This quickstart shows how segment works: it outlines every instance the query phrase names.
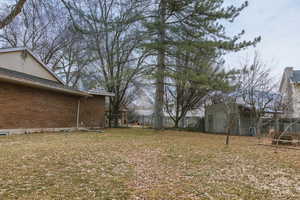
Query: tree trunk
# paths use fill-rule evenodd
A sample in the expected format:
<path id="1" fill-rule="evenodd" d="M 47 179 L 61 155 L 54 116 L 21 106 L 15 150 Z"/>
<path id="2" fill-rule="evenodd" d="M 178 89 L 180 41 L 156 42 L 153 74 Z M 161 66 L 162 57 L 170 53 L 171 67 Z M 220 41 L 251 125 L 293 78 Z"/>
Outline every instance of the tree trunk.
<path id="1" fill-rule="evenodd" d="M 166 0 L 161 0 L 161 2 L 159 10 L 159 33 L 158 31 L 159 39 L 159 46 L 157 60 L 156 82 L 156 95 L 155 99 L 154 118 L 154 128 L 157 129 L 163 129 L 164 125 L 163 123 L 164 115 L 163 109 L 164 107 L 164 103 L 165 83 L 164 85 L 165 77 L 165 42 L 166 32 L 165 28 L 166 12 Z"/>
<path id="2" fill-rule="evenodd" d="M 226 145 L 230 145 L 229 144 L 230 133 L 227 133 L 226 140 Z"/>
<path id="3" fill-rule="evenodd" d="M 227 132 L 226 141 L 226 145 L 229 145 L 230 138 L 231 132 L 232 127 L 233 123 L 231 116 L 229 114 L 228 118 L 229 116 L 228 125 Z"/>
<path id="4" fill-rule="evenodd" d="M 115 128 L 119 126 L 119 119 L 118 121 L 119 117 L 119 105 L 111 98 L 113 97 L 110 97 L 109 110 L 109 128 L 115 127 L 113 128 Z"/>
<path id="5" fill-rule="evenodd" d="M 26 0 L 19 0 L 16 4 L 13 10 L 2 20 L 0 20 L 0 29 L 4 28 L 6 26 L 13 21 L 16 16 L 20 14 L 23 8 L 25 3 L 26 3 Z"/>
<path id="6" fill-rule="evenodd" d="M 112 113 L 112 119 L 113 127 L 115 128 L 119 127 L 119 108 L 118 104 L 112 104 L 112 111 L 111 109 Z"/>
<path id="7" fill-rule="evenodd" d="M 114 126 L 112 127 L 117 128 L 119 127 L 118 119 L 115 115 L 114 120 Z"/>
<path id="8" fill-rule="evenodd" d="M 279 124 L 279 120 L 276 115 L 275 122 L 275 132 L 279 132 L 280 131 Z"/>
<path id="9" fill-rule="evenodd" d="M 261 119 L 258 119 L 256 123 L 256 134 L 260 139 L 261 135 Z"/>
<path id="10" fill-rule="evenodd" d="M 174 128 L 176 128 L 176 130 L 179 126 L 179 120 L 175 120 L 174 123 Z"/>
<path id="11" fill-rule="evenodd" d="M 226 141 L 226 145 L 229 145 L 230 135 L 230 128 L 228 128 L 227 132 Z"/>

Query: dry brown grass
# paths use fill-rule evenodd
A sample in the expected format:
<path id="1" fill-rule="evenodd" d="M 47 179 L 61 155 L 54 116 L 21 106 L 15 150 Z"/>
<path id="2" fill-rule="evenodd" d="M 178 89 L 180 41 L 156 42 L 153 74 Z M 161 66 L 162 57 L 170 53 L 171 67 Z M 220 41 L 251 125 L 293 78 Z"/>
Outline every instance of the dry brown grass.
<path id="1" fill-rule="evenodd" d="M 276 154 L 271 147 L 258 146 L 256 138 L 242 137 L 233 137 L 229 147 L 224 146 L 225 136 L 172 131 L 156 132 L 151 130 L 135 129 L 111 129 L 102 134 L 91 133 L 53 134 L 40 134 L 0 137 L 0 199 L 20 199 L 24 200 L 43 199 L 190 199 L 210 200 L 215 199 L 243 199 L 247 200 L 262 199 L 266 200 L 287 199 L 300 199 L 300 151 L 281 149 Z"/>

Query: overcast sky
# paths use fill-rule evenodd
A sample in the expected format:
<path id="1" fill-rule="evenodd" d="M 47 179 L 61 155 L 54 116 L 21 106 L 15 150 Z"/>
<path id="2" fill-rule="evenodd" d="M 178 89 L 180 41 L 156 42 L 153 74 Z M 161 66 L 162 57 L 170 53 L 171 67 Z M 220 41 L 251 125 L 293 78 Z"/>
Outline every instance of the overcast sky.
<path id="1" fill-rule="evenodd" d="M 283 71 L 286 66 L 292 66 L 296 69 L 300 69 L 300 0 L 249 0 L 249 5 L 236 20 L 234 24 L 229 26 L 227 30 L 231 33 L 237 33 L 244 28 L 246 32 L 244 39 L 252 39 L 258 36 L 262 36 L 262 41 L 258 44 L 256 48 L 250 48 L 245 51 L 237 53 L 226 55 L 227 66 L 237 67 L 243 57 L 253 56 L 254 51 L 258 50 L 263 58 L 271 67 L 274 75 L 279 79 Z M 235 4 L 240 4 L 243 0 L 226 0 Z"/>
<path id="2" fill-rule="evenodd" d="M 229 25 L 227 28 L 228 33 L 235 34 L 239 33 L 243 29 L 247 32 L 243 38 L 243 39 L 250 40 L 258 36 L 262 36 L 262 41 L 258 44 L 256 48 L 251 47 L 244 51 L 237 53 L 231 53 L 226 56 L 226 66 L 231 68 L 238 67 L 241 61 L 246 57 L 253 57 L 254 51 L 258 50 L 265 61 L 272 69 L 274 75 L 279 80 L 285 67 L 290 66 L 300 70 L 300 0 L 248 0 L 249 5 L 241 14 L 234 23 Z M 231 4 L 239 5 L 245 0 L 225 0 L 226 3 Z M 1 4 L 6 0 L 0 0 Z"/>

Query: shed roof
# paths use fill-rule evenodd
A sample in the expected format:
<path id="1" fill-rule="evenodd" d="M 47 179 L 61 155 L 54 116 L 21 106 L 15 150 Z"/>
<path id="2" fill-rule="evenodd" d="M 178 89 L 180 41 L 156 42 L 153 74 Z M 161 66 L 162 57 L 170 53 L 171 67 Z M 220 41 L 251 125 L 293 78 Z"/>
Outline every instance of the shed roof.
<path id="1" fill-rule="evenodd" d="M 96 89 L 92 89 L 94 90 L 89 90 L 88 93 L 96 96 L 109 96 L 113 97 L 116 95 L 114 93 L 103 91 L 105 90 Z"/>
<path id="2" fill-rule="evenodd" d="M 300 70 L 293 70 L 293 72 L 290 78 L 292 81 L 292 82 L 296 83 L 300 83 Z"/>

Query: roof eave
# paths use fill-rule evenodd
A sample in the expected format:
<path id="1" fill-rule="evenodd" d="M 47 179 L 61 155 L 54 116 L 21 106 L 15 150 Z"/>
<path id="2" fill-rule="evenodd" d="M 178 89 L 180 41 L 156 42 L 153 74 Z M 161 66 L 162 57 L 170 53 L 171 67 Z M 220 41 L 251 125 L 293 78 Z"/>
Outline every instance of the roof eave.
<path id="1" fill-rule="evenodd" d="M 115 97 L 115 94 L 114 93 L 106 92 L 88 92 L 89 94 L 97 96 L 106 96 Z"/>
<path id="2" fill-rule="evenodd" d="M 85 92 L 71 90 L 63 88 L 59 88 L 48 85 L 46 85 L 32 81 L 28 80 L 20 79 L 21 78 L 10 77 L 0 74 L 0 80 L 7 82 L 19 84 L 28 86 L 36 88 L 44 89 L 54 91 L 65 93 L 72 95 L 81 96 L 90 97 L 93 96 Z"/>

